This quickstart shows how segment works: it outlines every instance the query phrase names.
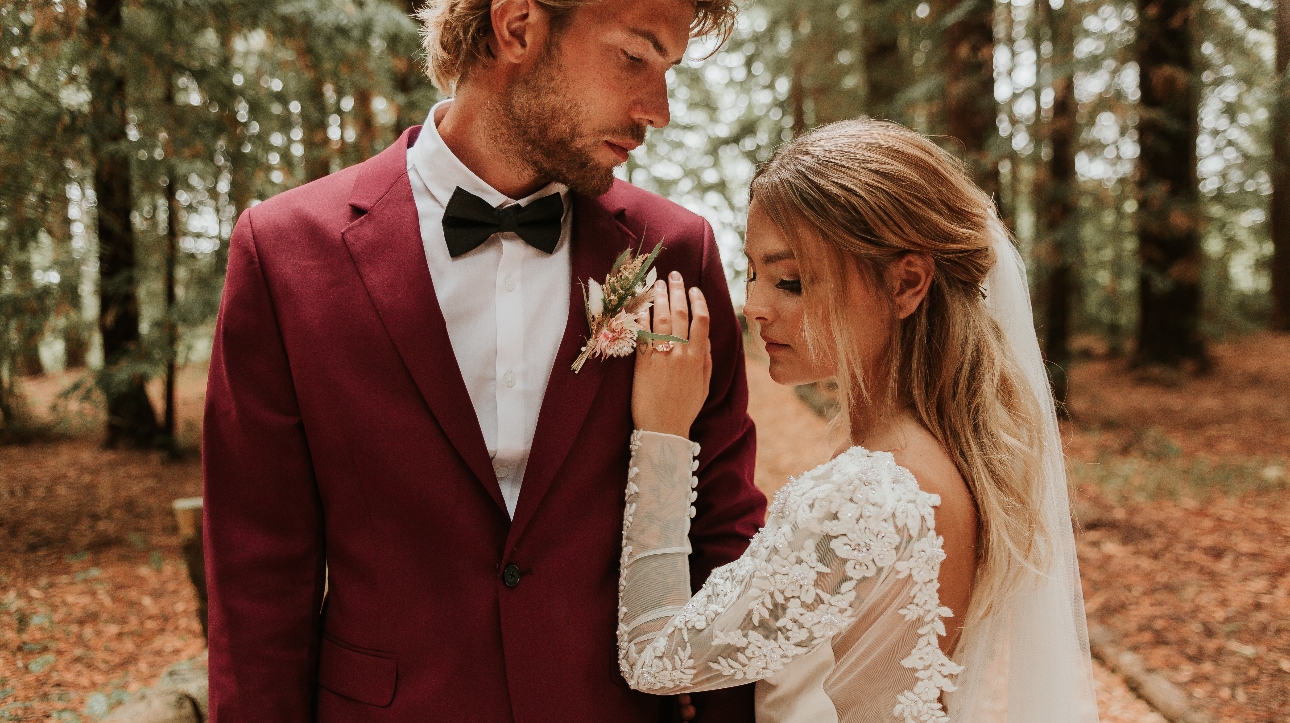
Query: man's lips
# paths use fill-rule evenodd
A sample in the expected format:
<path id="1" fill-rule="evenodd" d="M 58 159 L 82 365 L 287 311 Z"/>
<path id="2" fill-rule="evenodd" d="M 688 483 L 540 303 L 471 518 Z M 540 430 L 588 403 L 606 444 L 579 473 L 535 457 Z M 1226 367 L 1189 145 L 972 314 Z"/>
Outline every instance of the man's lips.
<path id="1" fill-rule="evenodd" d="M 605 145 L 613 152 L 620 162 L 627 162 L 630 152 L 640 145 L 634 141 L 605 141 Z"/>

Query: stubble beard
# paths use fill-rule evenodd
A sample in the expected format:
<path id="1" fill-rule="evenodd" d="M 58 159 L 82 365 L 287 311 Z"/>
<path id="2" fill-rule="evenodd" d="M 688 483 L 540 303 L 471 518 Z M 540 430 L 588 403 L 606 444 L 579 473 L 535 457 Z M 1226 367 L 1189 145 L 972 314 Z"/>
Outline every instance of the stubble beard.
<path id="1" fill-rule="evenodd" d="M 503 98 L 502 115 L 505 125 L 500 129 L 503 141 L 519 160 L 529 165 L 539 177 L 566 185 L 574 192 L 591 197 L 599 196 L 609 191 L 614 181 L 613 166 L 607 166 L 596 158 L 595 152 L 603 140 L 610 138 L 632 139 L 643 143 L 646 130 L 644 126 L 633 126 L 594 132 L 585 128 L 581 120 L 587 116 L 585 103 L 567 94 L 562 67 L 553 41 L 533 72 L 513 85 Z"/>

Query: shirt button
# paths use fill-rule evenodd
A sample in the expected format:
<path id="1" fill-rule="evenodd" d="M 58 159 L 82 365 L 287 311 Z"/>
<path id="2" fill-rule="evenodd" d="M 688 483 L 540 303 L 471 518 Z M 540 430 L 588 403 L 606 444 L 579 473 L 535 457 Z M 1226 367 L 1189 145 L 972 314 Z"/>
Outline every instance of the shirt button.
<path id="1" fill-rule="evenodd" d="M 519 584 L 521 577 L 520 569 L 514 564 L 510 564 L 504 568 L 502 575 L 503 583 L 510 588 L 514 588 Z"/>
<path id="2" fill-rule="evenodd" d="M 516 383 L 516 378 L 514 373 L 509 371 L 504 374 L 503 379 L 504 384 L 509 388 L 513 388 Z"/>
<path id="3" fill-rule="evenodd" d="M 511 470 L 506 464 L 500 463 L 496 463 L 494 466 L 495 473 L 498 479 L 502 479 L 508 477 Z"/>
<path id="4" fill-rule="evenodd" d="M 513 276 L 509 275 L 504 279 L 504 287 L 506 291 L 511 292 L 515 290 L 517 286 L 517 282 Z"/>

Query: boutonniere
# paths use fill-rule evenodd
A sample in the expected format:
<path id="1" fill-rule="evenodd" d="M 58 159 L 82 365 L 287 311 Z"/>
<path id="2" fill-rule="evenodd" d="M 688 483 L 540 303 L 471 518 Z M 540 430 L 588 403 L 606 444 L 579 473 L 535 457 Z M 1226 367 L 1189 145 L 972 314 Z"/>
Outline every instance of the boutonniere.
<path id="1" fill-rule="evenodd" d="M 602 359 L 627 356 L 633 352 L 638 341 L 667 341 L 686 344 L 684 339 L 669 335 L 655 334 L 645 330 L 637 321 L 637 314 L 652 306 L 651 293 L 657 278 L 657 271 L 652 266 L 663 247 L 661 241 L 648 256 L 641 256 L 629 248 L 620 255 L 602 285 L 591 278 L 583 288 L 584 301 L 590 330 L 586 343 L 571 368 L 577 374 L 589 358 L 598 357 Z"/>

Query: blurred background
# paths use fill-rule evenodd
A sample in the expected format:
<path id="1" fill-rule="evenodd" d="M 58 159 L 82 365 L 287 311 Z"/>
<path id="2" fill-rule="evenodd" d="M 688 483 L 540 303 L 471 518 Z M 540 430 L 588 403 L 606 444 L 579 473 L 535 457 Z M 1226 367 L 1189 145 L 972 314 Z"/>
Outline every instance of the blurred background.
<path id="1" fill-rule="evenodd" d="M 737 307 L 743 294 L 742 234 L 750 176 L 779 144 L 823 123 L 863 115 L 892 119 L 928 134 L 966 162 L 1014 232 L 1029 267 L 1035 313 L 1063 421 L 1103 719 L 1110 721 L 1284 721 L 1290 713 L 1290 377 L 1290 117 L 1284 74 L 1290 51 L 1289 0 L 758 0 L 745 5 L 735 35 L 720 49 L 697 47 L 670 76 L 673 121 L 634 153 L 621 176 L 700 213 L 715 226 Z M 202 720 L 203 600 L 193 496 L 200 495 L 199 439 L 207 360 L 232 226 L 241 211 L 279 192 L 360 162 L 421 121 L 438 96 L 421 71 L 414 0 L 0 0 L 0 720 Z M 829 388 L 783 389 L 769 383 L 755 335 L 748 340 L 752 411 L 761 431 L 757 483 L 769 491 L 828 456 Z"/>

